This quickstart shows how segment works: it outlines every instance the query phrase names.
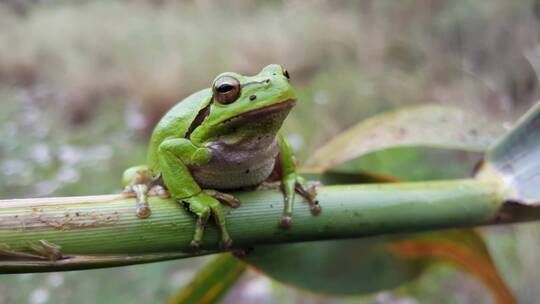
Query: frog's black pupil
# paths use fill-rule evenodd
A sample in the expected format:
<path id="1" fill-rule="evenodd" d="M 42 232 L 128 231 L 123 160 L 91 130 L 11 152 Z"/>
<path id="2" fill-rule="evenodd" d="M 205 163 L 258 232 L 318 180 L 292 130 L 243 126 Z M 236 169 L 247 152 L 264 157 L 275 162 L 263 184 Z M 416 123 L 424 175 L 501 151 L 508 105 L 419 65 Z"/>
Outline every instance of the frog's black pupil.
<path id="1" fill-rule="evenodd" d="M 284 76 L 288 79 L 290 79 L 290 76 L 288 70 L 284 70 Z"/>
<path id="2" fill-rule="evenodd" d="M 229 84 L 225 83 L 227 84 L 224 84 L 220 85 L 217 89 L 217 91 L 221 93 L 225 93 L 230 91 L 234 88 L 233 85 Z"/>

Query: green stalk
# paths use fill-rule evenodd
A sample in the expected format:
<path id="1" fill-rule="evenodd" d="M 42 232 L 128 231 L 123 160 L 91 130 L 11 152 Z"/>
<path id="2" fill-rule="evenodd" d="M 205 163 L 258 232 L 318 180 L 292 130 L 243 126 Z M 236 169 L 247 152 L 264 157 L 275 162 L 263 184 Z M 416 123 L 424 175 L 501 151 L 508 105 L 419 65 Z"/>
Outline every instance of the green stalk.
<path id="1" fill-rule="evenodd" d="M 207 251 L 193 252 L 189 246 L 195 226 L 194 217 L 179 204 L 170 199 L 150 198 L 152 216 L 146 220 L 135 217 L 135 200 L 121 195 L 59 198 L 46 198 L 0 201 L 0 273 L 51 271 L 106 267 L 149 262 L 219 252 L 218 230 L 210 223 L 206 229 L 203 246 Z M 479 180 L 465 179 L 451 181 L 335 186 L 320 187 L 318 196 L 323 210 L 319 216 L 312 216 L 307 206 L 298 197 L 293 216 L 293 225 L 289 230 L 280 229 L 277 224 L 282 212 L 283 199 L 281 193 L 273 190 L 237 193 L 237 197 L 244 203 L 237 209 L 225 208 L 227 226 L 236 246 L 246 248 L 258 244 L 281 243 L 359 237 L 391 233 L 412 232 L 454 227 L 465 227 L 493 223 L 499 220 L 498 214 L 504 201 L 499 184 Z M 21 257 L 17 259 L 12 257 L 15 252 L 31 253 L 35 258 Z M 60 247 L 61 254 L 51 254 L 49 243 Z M 507 222 L 519 221 L 523 217 L 508 215 L 503 219 Z"/>

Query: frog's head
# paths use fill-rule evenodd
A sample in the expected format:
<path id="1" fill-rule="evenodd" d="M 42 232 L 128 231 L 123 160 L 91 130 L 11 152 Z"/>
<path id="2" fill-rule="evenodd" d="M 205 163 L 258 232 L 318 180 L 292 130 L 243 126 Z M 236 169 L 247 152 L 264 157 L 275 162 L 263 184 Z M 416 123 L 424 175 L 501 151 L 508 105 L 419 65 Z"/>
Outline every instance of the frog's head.
<path id="1" fill-rule="evenodd" d="M 289 73 L 282 66 L 275 64 L 271 64 L 262 69 L 260 73 L 254 76 L 245 76 L 235 73 L 228 72 L 220 75 L 214 80 L 212 87 L 212 99 L 205 110 L 204 119 L 191 135 L 192 141 L 203 142 L 218 138 L 227 142 L 235 142 L 239 140 L 255 136 L 276 134 L 287 115 L 296 102 L 296 93 L 289 81 Z"/>

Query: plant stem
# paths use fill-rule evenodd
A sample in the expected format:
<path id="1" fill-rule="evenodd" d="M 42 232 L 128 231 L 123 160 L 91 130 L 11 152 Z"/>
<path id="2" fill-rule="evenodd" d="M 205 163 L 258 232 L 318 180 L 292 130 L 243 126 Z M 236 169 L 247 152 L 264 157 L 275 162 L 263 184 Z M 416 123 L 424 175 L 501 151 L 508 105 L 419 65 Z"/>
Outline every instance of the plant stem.
<path id="1" fill-rule="evenodd" d="M 135 200 L 121 195 L 10 200 L 0 201 L 0 273 L 47 271 L 104 267 L 140 263 L 219 252 L 219 234 L 214 224 L 209 224 L 205 233 L 203 246 L 207 251 L 194 253 L 189 246 L 195 226 L 194 217 L 179 204 L 170 199 L 150 198 L 152 216 L 146 220 L 135 217 Z M 293 225 L 289 230 L 280 229 L 277 224 L 282 212 L 283 200 L 281 193 L 273 190 L 236 193 L 243 204 L 240 208 L 232 209 L 224 206 L 228 229 L 237 247 L 245 248 L 258 244 L 280 243 L 358 237 L 391 233 L 412 232 L 454 227 L 465 227 L 493 223 L 500 220 L 497 216 L 503 204 L 503 196 L 497 184 L 470 179 L 449 181 L 335 186 L 320 187 L 318 197 L 323 210 L 319 216 L 312 216 L 307 206 L 298 197 L 293 216 Z M 24 258 L 16 259 L 9 256 L 14 252 L 35 252 L 50 258 L 30 260 Z M 55 257 L 42 253 L 48 251 L 41 240 L 60 246 L 62 256 Z M 520 221 L 524 216 L 528 220 L 538 219 L 527 214 L 516 216 L 506 214 L 504 222 Z"/>
<path id="2" fill-rule="evenodd" d="M 247 268 L 246 264 L 229 253 L 219 255 L 199 271 L 191 282 L 168 300 L 167 303 L 172 304 L 187 304 L 216 303 L 237 281 Z"/>

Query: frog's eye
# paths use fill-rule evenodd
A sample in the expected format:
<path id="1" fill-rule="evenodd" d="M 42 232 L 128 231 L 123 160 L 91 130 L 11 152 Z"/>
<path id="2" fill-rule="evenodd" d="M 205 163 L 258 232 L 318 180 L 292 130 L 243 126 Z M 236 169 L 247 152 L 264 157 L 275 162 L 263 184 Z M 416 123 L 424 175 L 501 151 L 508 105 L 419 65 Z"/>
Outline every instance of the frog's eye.
<path id="1" fill-rule="evenodd" d="M 236 78 L 229 76 L 222 76 L 216 80 L 213 87 L 214 95 L 215 100 L 222 104 L 228 104 L 232 103 L 237 100 L 240 95 L 240 82 Z"/>
<path id="2" fill-rule="evenodd" d="M 287 69 L 283 69 L 283 75 L 288 79 L 290 79 L 290 77 L 289 73 Z"/>

